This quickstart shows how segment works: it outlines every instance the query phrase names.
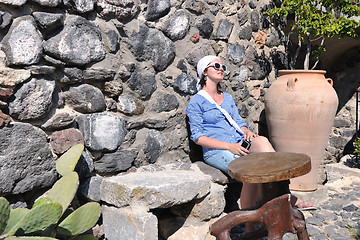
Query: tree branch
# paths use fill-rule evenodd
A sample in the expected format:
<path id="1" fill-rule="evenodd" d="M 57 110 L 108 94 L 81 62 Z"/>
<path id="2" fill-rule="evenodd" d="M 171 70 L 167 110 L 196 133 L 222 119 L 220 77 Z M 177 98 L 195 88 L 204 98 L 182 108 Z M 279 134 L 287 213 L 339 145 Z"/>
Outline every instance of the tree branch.
<path id="1" fill-rule="evenodd" d="M 320 59 L 319 60 L 319 56 L 317 56 L 316 59 L 316 61 L 311 69 L 312 70 L 314 70 L 317 65 L 318 64 Z M 324 44 L 325 38 L 322 38 L 322 40 L 320 44 L 320 48 L 322 48 Z"/>

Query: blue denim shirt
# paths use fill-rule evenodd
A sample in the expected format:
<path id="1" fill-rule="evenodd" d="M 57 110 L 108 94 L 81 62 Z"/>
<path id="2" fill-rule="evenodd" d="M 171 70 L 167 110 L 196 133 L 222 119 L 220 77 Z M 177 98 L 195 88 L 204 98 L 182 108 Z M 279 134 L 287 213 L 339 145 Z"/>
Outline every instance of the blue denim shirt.
<path id="1" fill-rule="evenodd" d="M 199 94 L 197 94 L 192 97 L 187 106 L 186 111 L 189 121 L 191 133 L 191 140 L 196 141 L 202 136 L 205 136 L 225 142 L 234 143 L 243 141 L 243 136 L 229 123 L 224 115 L 220 111 L 215 104 L 211 104 L 208 100 Z M 241 127 L 245 126 L 249 128 L 248 126 L 239 114 L 237 107 L 231 95 L 227 93 L 223 93 L 223 102 L 220 106 L 226 110 L 236 122 Z M 218 151 L 217 149 L 210 149 L 202 146 L 204 158 L 205 158 Z"/>

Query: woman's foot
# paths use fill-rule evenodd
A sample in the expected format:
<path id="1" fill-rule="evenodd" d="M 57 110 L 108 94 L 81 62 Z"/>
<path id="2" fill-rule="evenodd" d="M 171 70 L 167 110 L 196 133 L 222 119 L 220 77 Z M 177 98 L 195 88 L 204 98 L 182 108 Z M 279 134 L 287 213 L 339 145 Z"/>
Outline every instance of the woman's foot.
<path id="1" fill-rule="evenodd" d="M 292 206 L 300 210 L 316 210 L 316 208 L 314 204 L 306 202 L 292 195 Z"/>

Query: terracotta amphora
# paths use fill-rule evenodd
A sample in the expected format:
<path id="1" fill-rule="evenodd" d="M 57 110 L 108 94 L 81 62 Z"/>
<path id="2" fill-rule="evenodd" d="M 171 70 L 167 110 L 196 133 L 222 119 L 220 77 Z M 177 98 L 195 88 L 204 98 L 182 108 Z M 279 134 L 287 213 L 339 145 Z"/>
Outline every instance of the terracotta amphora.
<path id="1" fill-rule="evenodd" d="M 269 138 L 276 151 L 283 152 L 305 153 L 311 157 L 312 169 L 310 173 L 290 180 L 290 189 L 300 191 L 312 191 L 317 189 L 319 166 L 323 158 L 323 155 L 328 142 L 330 132 L 332 128 L 338 105 L 338 97 L 332 86 L 332 80 L 324 78 L 326 71 L 316 70 L 279 70 L 279 76 L 272 84 L 266 93 L 265 98 L 265 106 L 266 116 L 269 133 Z"/>

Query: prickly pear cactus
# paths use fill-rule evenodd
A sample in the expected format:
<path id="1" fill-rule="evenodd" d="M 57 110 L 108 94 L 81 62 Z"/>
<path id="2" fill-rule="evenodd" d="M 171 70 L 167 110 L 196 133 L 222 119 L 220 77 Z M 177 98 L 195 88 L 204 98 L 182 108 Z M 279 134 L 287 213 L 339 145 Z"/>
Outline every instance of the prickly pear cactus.
<path id="1" fill-rule="evenodd" d="M 74 171 L 76 165 L 84 149 L 84 145 L 82 144 L 78 144 L 73 146 L 62 155 L 56 162 L 56 169 L 59 174 L 63 176 Z"/>
<path id="2" fill-rule="evenodd" d="M 78 236 L 72 240 L 97 240 L 99 239 L 92 235 L 81 235 L 79 236 Z"/>
<path id="3" fill-rule="evenodd" d="M 49 192 L 48 197 L 50 199 L 55 202 L 59 203 L 62 207 L 64 212 L 67 208 L 73 199 L 77 191 L 79 184 L 79 178 L 77 173 L 76 172 L 72 172 L 59 179 L 53 186 Z"/>
<path id="4" fill-rule="evenodd" d="M 99 218 L 101 213 L 101 205 L 95 202 L 91 202 L 84 205 L 77 209 L 58 225 L 56 230 L 59 235 L 66 236 L 75 236 L 84 232 L 91 228 L 95 225 Z"/>
<path id="5" fill-rule="evenodd" d="M 26 208 L 18 208 L 16 209 L 12 209 L 10 210 L 10 214 L 8 222 L 6 227 L 4 231 L 2 232 L 5 234 L 9 232 L 16 224 L 18 222 L 27 214 L 30 210 Z"/>
<path id="6" fill-rule="evenodd" d="M 40 198 L 37 200 L 35 202 L 32 207 L 33 208 L 41 204 L 49 202 L 54 202 L 49 198 L 43 197 L 45 198 Z"/>
<path id="7" fill-rule="evenodd" d="M 8 201 L 3 197 L 0 197 L 0 236 L 1 234 L 5 230 L 10 214 L 10 205 Z"/>
<path id="8" fill-rule="evenodd" d="M 5 238 L 5 240 L 57 240 L 56 238 L 46 237 L 29 236 L 23 236 L 15 237 L 17 236 L 13 236 Z"/>
<path id="9" fill-rule="evenodd" d="M 43 230 L 58 221 L 62 213 L 62 208 L 60 204 L 55 202 L 49 202 L 51 203 L 46 203 L 39 205 L 28 212 L 8 233 L 10 236 L 17 235 L 24 235 L 38 231 Z"/>

